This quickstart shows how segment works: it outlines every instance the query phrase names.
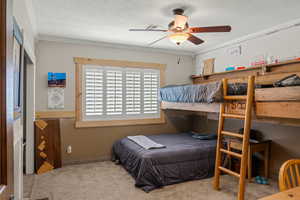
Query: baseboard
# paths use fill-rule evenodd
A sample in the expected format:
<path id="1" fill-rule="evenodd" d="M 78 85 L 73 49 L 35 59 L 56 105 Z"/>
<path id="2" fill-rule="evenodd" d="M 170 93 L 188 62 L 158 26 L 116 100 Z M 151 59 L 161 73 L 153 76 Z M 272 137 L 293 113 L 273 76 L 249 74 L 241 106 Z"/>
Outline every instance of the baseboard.
<path id="1" fill-rule="evenodd" d="M 64 161 L 63 159 L 62 164 L 64 166 L 72 165 L 83 164 L 92 163 L 96 162 L 111 161 L 111 156 L 104 156 L 98 159 L 92 159 L 88 160 L 90 159 L 85 160 L 81 159 L 82 160 L 72 160 Z"/>

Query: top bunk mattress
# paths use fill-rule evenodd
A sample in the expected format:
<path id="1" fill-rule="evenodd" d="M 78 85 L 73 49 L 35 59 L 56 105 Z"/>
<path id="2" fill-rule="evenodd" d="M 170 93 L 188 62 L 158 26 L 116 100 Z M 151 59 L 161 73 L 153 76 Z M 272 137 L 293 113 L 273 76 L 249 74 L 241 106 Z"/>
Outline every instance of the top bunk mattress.
<path id="1" fill-rule="evenodd" d="M 206 84 L 179 85 L 173 86 L 167 86 L 160 89 L 159 95 L 161 101 L 175 102 L 190 103 L 206 103 L 223 102 L 223 92 L 222 81 L 215 82 Z M 235 83 L 228 85 L 228 95 L 245 95 L 247 91 L 247 83 Z"/>

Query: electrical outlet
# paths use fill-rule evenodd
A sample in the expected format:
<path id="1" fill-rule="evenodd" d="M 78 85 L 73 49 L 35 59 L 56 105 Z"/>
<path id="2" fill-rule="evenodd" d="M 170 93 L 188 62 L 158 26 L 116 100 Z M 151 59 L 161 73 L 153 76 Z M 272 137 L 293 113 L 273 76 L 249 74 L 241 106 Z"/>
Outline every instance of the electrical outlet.
<path id="1" fill-rule="evenodd" d="M 69 154 L 73 153 L 72 152 L 72 146 L 70 144 L 67 148 L 66 152 Z"/>

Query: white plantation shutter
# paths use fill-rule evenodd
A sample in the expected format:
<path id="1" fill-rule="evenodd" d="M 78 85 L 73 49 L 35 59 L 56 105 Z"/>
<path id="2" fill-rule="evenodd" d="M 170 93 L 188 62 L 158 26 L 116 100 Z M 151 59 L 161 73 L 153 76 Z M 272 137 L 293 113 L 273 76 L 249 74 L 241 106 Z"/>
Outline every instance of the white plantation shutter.
<path id="1" fill-rule="evenodd" d="M 160 84 L 160 71 L 153 69 L 131 68 L 106 66 L 84 65 L 83 76 L 83 92 L 82 103 L 84 108 L 83 111 L 83 120 L 92 120 L 96 121 L 107 120 L 117 120 L 155 118 L 160 118 L 160 111 L 158 99 L 158 92 Z"/>
<path id="2" fill-rule="evenodd" d="M 93 69 L 87 68 L 84 73 L 84 77 L 83 77 L 85 81 L 84 88 L 85 94 L 83 98 L 85 103 L 84 107 L 86 117 L 87 116 L 99 116 L 103 115 L 103 70 L 101 69 Z"/>
<path id="3" fill-rule="evenodd" d="M 125 101 L 126 107 L 126 114 L 130 114 L 128 115 L 135 114 L 140 114 L 141 112 L 141 72 L 139 71 L 131 71 L 129 70 L 125 72 L 126 74 L 126 97 Z"/>
<path id="4" fill-rule="evenodd" d="M 106 114 L 109 115 L 121 115 L 123 110 L 122 106 L 123 100 L 123 84 L 122 71 L 120 70 L 107 70 L 106 73 Z"/>
<path id="5" fill-rule="evenodd" d="M 153 71 L 151 72 L 145 72 L 144 75 L 144 80 L 143 84 L 144 90 L 144 113 L 151 113 L 153 114 L 158 113 L 159 109 L 158 95 L 159 83 L 159 72 L 157 71 Z"/>

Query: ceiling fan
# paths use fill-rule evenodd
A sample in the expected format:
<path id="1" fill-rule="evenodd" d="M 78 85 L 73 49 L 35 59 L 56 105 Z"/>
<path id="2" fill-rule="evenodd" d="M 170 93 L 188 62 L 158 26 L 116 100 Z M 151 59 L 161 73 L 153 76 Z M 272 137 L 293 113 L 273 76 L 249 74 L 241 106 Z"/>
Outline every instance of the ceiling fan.
<path id="1" fill-rule="evenodd" d="M 152 45 L 166 38 L 168 38 L 176 44 L 179 45 L 185 41 L 187 40 L 191 42 L 196 45 L 198 45 L 204 42 L 203 40 L 193 35 L 192 33 L 218 32 L 230 32 L 231 30 L 231 26 L 221 26 L 199 27 L 189 27 L 188 21 L 188 17 L 184 15 L 183 16 L 184 10 L 180 8 L 178 8 L 173 10 L 174 16 L 175 14 L 175 19 L 169 23 L 168 28 L 169 29 L 157 29 L 157 26 L 149 26 L 145 29 L 129 29 L 129 31 L 137 31 L 162 32 L 166 32 L 171 33 L 149 44 L 150 45 Z"/>

